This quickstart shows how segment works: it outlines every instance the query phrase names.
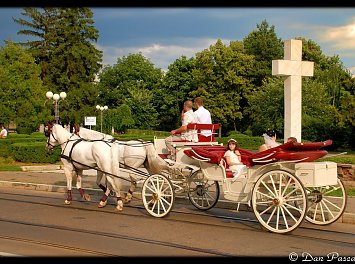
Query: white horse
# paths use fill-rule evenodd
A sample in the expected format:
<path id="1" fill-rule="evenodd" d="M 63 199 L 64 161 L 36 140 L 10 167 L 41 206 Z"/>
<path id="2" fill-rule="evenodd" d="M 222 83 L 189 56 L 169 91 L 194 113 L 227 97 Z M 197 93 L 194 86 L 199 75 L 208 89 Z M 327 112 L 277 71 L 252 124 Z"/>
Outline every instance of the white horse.
<path id="1" fill-rule="evenodd" d="M 119 152 L 119 157 L 120 167 L 127 169 L 129 172 L 130 181 L 131 185 L 124 199 L 125 204 L 126 203 L 130 202 L 133 196 L 133 192 L 135 191 L 137 180 L 136 173 L 133 171 L 137 171 L 140 167 L 144 166 L 149 174 L 156 174 L 168 169 L 168 165 L 157 153 L 154 146 L 153 142 L 148 142 L 141 140 L 131 140 L 129 141 L 114 141 L 115 144 L 118 144 Z M 115 138 L 113 136 L 96 131 L 92 130 L 82 127 L 74 126 L 75 132 L 77 134 L 82 138 L 89 141 L 94 140 L 111 141 Z M 98 171 L 97 178 L 97 183 L 100 188 L 105 192 L 107 191 L 107 186 L 100 184 L 103 174 Z M 101 207 L 106 206 L 102 202 Z"/>
<path id="2" fill-rule="evenodd" d="M 107 135 L 94 131 L 83 128 L 80 128 L 79 135 L 70 133 L 59 125 L 54 125 L 50 131 L 46 147 L 47 151 L 51 151 L 55 145 L 61 145 L 62 149 L 62 160 L 67 178 L 68 196 L 66 202 L 70 201 L 71 197 L 71 184 L 72 178 L 75 173 L 78 175 L 78 180 L 82 175 L 82 170 L 90 168 L 97 168 L 98 172 L 97 184 L 101 183 L 101 178 L 105 175 L 108 182 L 107 188 L 100 186 L 105 192 L 99 203 L 99 207 L 104 207 L 107 203 L 107 198 L 111 189 L 115 190 L 118 201 L 117 209 L 122 211 L 122 201 L 120 197 L 120 181 L 117 180 L 119 171 L 119 166 L 133 172 L 129 173 L 131 181 L 131 185 L 125 198 L 125 202 L 129 202 L 135 189 L 137 180 L 135 171 L 143 165 L 147 170 L 149 174 L 156 174 L 168 168 L 167 164 L 156 152 L 152 142 L 145 142 L 140 140 L 120 141 L 114 140 L 112 136 Z M 95 153 L 95 159 L 88 154 L 94 150 L 97 151 L 100 147 L 100 153 Z M 80 194 L 85 193 L 81 187 L 81 179 L 77 184 Z"/>
<path id="3" fill-rule="evenodd" d="M 74 127 L 74 134 L 78 135 L 81 138 L 85 140 L 94 141 L 98 140 L 103 141 L 110 141 L 114 140 L 114 137 L 110 135 L 93 130 L 82 127 L 78 126 L 80 125 L 75 124 Z M 106 178 L 106 183 L 104 187 L 101 182 L 104 175 L 102 171 L 97 170 L 97 178 L 96 183 L 106 194 L 107 188 L 107 180 Z"/>
<path id="4" fill-rule="evenodd" d="M 118 145 L 102 141 L 86 141 L 82 139 L 77 135 L 71 133 L 61 126 L 57 124 L 54 125 L 48 124 L 48 133 L 49 131 L 46 147 L 48 153 L 52 152 L 54 147 L 60 145 L 62 150 L 61 153 L 61 160 L 63 163 L 63 167 L 67 182 L 67 196 L 64 204 L 70 204 L 72 200 L 72 182 L 73 176 L 77 176 L 77 182 L 76 184 L 81 196 L 86 200 L 90 200 L 90 196 L 85 193 L 81 186 L 82 171 L 86 169 L 93 168 L 97 169 L 106 173 L 108 183 L 115 192 L 117 200 L 117 210 L 122 212 L 123 206 L 123 202 L 120 195 L 121 181 L 116 177 L 111 176 L 114 175 L 118 175 L 119 169 L 119 152 Z M 110 191 L 108 189 L 106 195 L 100 201 L 99 207 L 102 207 L 102 204 L 106 204 L 107 197 Z"/>

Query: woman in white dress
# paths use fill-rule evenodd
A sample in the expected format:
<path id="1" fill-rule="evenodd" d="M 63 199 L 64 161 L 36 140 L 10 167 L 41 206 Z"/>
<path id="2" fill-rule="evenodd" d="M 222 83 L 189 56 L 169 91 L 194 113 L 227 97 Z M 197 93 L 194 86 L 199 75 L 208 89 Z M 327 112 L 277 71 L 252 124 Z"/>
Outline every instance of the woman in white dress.
<path id="1" fill-rule="evenodd" d="M 264 151 L 271 148 L 276 147 L 282 144 L 276 142 L 276 137 L 277 139 L 276 132 L 273 130 L 267 130 L 262 136 L 264 137 L 264 141 L 265 143 L 259 147 L 259 152 Z"/>
<path id="2" fill-rule="evenodd" d="M 239 176 L 244 172 L 247 170 L 247 166 L 242 163 L 241 159 L 241 155 L 238 149 L 238 142 L 234 139 L 230 139 L 227 144 L 227 150 L 224 155 L 225 160 L 229 167 L 234 173 L 234 177 L 232 178 L 236 178 Z"/>

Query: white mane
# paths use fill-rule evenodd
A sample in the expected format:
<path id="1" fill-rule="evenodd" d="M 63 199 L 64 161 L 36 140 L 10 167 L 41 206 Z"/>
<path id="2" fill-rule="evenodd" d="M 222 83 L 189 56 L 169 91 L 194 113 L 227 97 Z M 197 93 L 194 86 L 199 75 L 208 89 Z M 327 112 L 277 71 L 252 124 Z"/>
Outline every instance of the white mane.
<path id="1" fill-rule="evenodd" d="M 82 127 L 80 127 L 78 135 L 82 138 L 86 140 L 110 140 L 114 139 L 114 137 L 110 135 L 93 130 Z"/>

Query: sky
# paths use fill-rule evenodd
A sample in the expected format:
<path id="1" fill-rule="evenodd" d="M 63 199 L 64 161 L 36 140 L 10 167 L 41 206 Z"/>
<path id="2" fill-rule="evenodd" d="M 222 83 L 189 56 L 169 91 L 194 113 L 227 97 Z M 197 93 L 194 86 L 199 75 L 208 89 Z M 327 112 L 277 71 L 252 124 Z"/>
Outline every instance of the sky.
<path id="1" fill-rule="evenodd" d="M 224 44 L 229 45 L 230 41 L 242 41 L 248 34 L 257 29 L 257 25 L 265 19 L 270 26 L 274 26 L 277 37 L 284 41 L 288 39 L 299 37 L 312 40 L 319 45 L 323 53 L 327 56 L 338 55 L 343 64 L 355 77 L 355 7 L 343 7 L 339 8 L 333 7 L 90 7 L 94 14 L 95 27 L 99 32 L 99 39 L 94 45 L 103 52 L 103 64 L 112 66 L 116 63 L 118 58 L 131 54 L 140 53 L 158 68 L 165 70 L 176 60 L 184 56 L 188 58 L 195 57 L 196 53 L 204 50 L 215 44 L 218 39 L 222 40 Z M 12 18 L 28 18 L 21 15 L 23 9 L 19 7 L 0 7 L 0 46 L 4 46 L 4 40 L 21 41 L 26 41 L 28 36 L 16 35 L 23 27 L 14 22 Z"/>

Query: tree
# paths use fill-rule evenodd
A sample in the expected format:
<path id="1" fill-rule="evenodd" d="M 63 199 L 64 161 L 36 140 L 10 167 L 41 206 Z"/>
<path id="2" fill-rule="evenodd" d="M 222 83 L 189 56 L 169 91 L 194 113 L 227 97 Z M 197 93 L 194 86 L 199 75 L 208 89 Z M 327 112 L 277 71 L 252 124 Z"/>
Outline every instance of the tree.
<path id="1" fill-rule="evenodd" d="M 90 8 L 45 8 L 41 9 L 33 8 L 25 8 L 22 15 L 29 17 L 29 21 L 21 18 L 13 20 L 28 29 L 19 30 L 18 34 L 23 34 L 31 36 L 36 39 L 28 40 L 27 43 L 20 43 L 29 48 L 42 70 L 41 76 L 44 84 L 48 89 L 54 92 L 64 91 L 68 93 L 67 101 L 71 108 L 71 111 L 75 111 L 82 118 L 85 114 L 85 110 L 80 107 L 88 94 L 85 91 L 88 83 L 93 83 L 97 74 L 101 68 L 102 52 L 96 49 L 92 43 L 98 40 L 98 32 L 94 27 L 93 13 Z M 63 119 L 68 120 L 72 116 L 63 112 Z"/>
<path id="2" fill-rule="evenodd" d="M 108 66 L 103 69 L 99 76 L 100 82 L 98 85 L 100 91 L 98 100 L 111 108 L 115 108 L 123 104 L 128 105 L 133 114 L 134 123 L 134 127 L 148 129 L 156 128 L 159 124 L 158 111 L 161 102 L 157 102 L 156 97 L 161 86 L 162 74 L 161 70 L 154 67 L 154 65 L 146 58 L 141 54 L 131 54 L 117 59 L 117 63 L 113 66 Z"/>
<path id="3" fill-rule="evenodd" d="M 10 121 L 15 121 L 18 127 L 25 127 L 27 132 L 33 132 L 38 128 L 40 123 L 44 121 L 45 117 L 48 116 L 49 112 L 43 111 L 43 106 L 45 90 L 40 79 L 40 68 L 36 64 L 34 59 L 28 51 L 24 49 L 19 45 L 12 42 L 7 42 L 5 46 L 0 48 L 0 93 L 1 101 L 0 106 L 2 110 L 0 114 L 0 122 L 8 125 Z"/>
<path id="4" fill-rule="evenodd" d="M 131 110 L 129 106 L 125 104 L 123 104 L 118 107 L 114 109 L 110 109 L 106 115 L 105 121 L 104 124 L 104 131 L 108 131 L 113 127 L 115 131 L 124 132 L 128 131 L 126 130 L 134 126 L 134 119 L 133 119 Z"/>
<path id="5" fill-rule="evenodd" d="M 187 59 L 186 56 L 181 56 L 181 59 L 176 59 L 173 63 L 169 65 L 167 73 L 163 77 L 162 83 L 162 87 L 160 91 L 156 96 L 161 104 L 158 118 L 161 120 L 160 124 L 159 129 L 169 131 L 181 125 L 181 110 L 182 110 L 184 101 L 188 99 L 194 99 L 189 97 L 189 93 L 197 88 L 194 79 L 193 81 L 192 71 L 195 67 L 195 59 L 193 58 Z"/>
<path id="6" fill-rule="evenodd" d="M 246 94 L 253 86 L 250 81 L 248 74 L 254 66 L 254 61 L 253 57 L 245 53 L 243 43 L 238 41 L 232 41 L 229 46 L 224 45 L 221 40 L 217 40 L 216 44 L 210 46 L 210 48 L 196 54 L 195 68 L 192 72 L 195 84 L 198 88 L 189 94 L 192 99 L 198 96 L 204 97 L 204 106 L 210 110 L 213 122 L 222 124 L 225 130 L 240 130 L 239 122 L 243 116 L 240 104 Z"/>
<path id="7" fill-rule="evenodd" d="M 329 97 L 326 91 L 326 87 L 322 84 L 312 79 L 306 79 L 303 81 L 302 94 L 302 134 L 303 140 L 314 141 L 320 141 L 332 138 L 330 132 L 336 123 L 337 115 L 337 110 L 329 104 Z M 263 86 L 255 93 L 249 94 L 248 98 L 250 105 L 247 110 L 253 125 L 252 130 L 254 135 L 260 135 L 266 130 L 271 128 L 276 130 L 279 135 L 283 138 L 284 124 L 284 85 L 282 77 L 271 77 L 264 80 Z"/>
<path id="8" fill-rule="evenodd" d="M 255 79 L 253 83 L 257 86 L 261 86 L 264 78 L 271 75 L 272 65 L 272 60 L 281 59 L 283 58 L 283 44 L 281 39 L 277 37 L 274 26 L 270 26 L 266 20 L 262 20 L 261 24 L 257 24 L 257 30 L 250 32 L 248 36 L 243 39 L 243 43 L 247 54 L 253 55 L 255 58 L 255 68 L 248 74 Z"/>

